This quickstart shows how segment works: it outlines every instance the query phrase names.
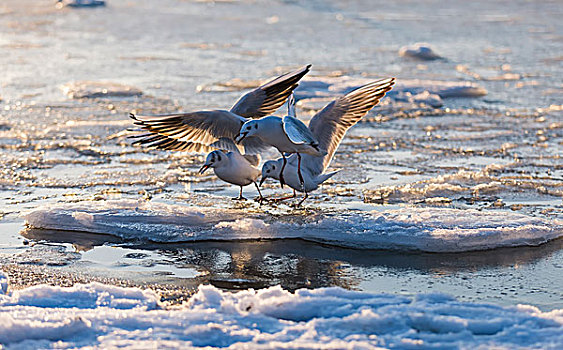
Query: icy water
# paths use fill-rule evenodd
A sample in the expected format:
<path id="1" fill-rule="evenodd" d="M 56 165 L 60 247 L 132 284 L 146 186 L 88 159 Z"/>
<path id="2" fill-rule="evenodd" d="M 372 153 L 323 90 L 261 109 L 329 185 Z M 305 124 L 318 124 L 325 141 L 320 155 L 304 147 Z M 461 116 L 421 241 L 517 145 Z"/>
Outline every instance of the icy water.
<path id="1" fill-rule="evenodd" d="M 155 284 L 189 289 L 206 282 L 225 289 L 261 288 L 279 284 L 288 289 L 336 286 L 373 292 L 401 293 L 444 292 L 466 301 L 487 301 L 504 305 L 531 304 L 546 310 L 563 307 L 563 253 L 561 235 L 563 215 L 563 84 L 563 35 L 561 2 L 390 2 L 271 1 L 267 2 L 111 1 L 103 8 L 56 10 L 51 2 L 4 0 L 0 5 L 0 87 L 0 262 L 11 271 L 32 267 L 46 276 L 58 273 L 125 280 L 138 285 Z M 297 92 L 299 115 L 306 120 L 338 94 L 372 79 L 395 76 L 399 84 L 362 122 L 348 133 L 331 165 L 341 171 L 311 197 L 305 209 L 295 210 L 285 205 L 262 207 L 253 202 L 232 203 L 239 190 L 208 175 L 196 175 L 205 155 L 152 151 L 131 147 L 123 131 L 130 126 L 129 111 L 150 114 L 230 107 L 242 93 L 269 78 L 310 62 L 314 68 Z M 143 237 L 111 231 L 75 232 L 51 223 L 48 229 L 25 228 L 23 215 L 34 211 L 85 204 L 104 207 L 108 200 L 158 203 L 163 206 L 185 205 L 202 211 L 223 210 L 236 219 L 251 215 L 288 220 L 291 225 L 306 225 L 309 217 L 329 213 L 338 223 L 352 217 L 346 229 L 369 230 L 354 223 L 362 214 L 403 210 L 402 224 L 411 224 L 410 217 L 431 212 L 435 227 L 465 225 L 463 230 L 496 228 L 515 239 L 492 244 L 489 248 L 516 245 L 526 246 L 467 252 L 434 253 L 393 249 L 393 239 L 387 249 L 359 249 L 296 239 L 277 239 L 279 230 L 266 237 L 274 240 L 206 241 L 166 243 L 166 239 L 152 239 L 145 229 Z M 443 59 L 427 61 L 398 56 L 400 47 L 426 41 Z M 49 282 L 48 277 L 30 280 L 10 280 L 21 285 Z M 272 181 L 266 186 L 265 195 L 281 192 Z M 244 228 L 259 236 L 265 225 Z M 474 228 L 465 216 L 471 212 L 479 220 Z M 422 94 L 423 90 L 439 96 L 438 103 Z M 459 92 L 464 84 L 472 84 L 465 94 Z M 254 190 L 248 187 L 247 196 L 254 197 Z"/>

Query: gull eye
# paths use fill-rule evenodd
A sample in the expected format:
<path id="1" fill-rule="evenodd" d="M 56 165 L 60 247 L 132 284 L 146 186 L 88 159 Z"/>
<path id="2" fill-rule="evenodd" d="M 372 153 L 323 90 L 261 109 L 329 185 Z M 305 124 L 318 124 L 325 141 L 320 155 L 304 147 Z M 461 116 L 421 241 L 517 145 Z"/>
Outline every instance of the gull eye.
<path id="1" fill-rule="evenodd" d="M 248 125 L 247 130 L 251 130 L 251 126 L 249 126 Z"/>
<path id="2" fill-rule="evenodd" d="M 222 156 L 218 155 L 218 161 L 221 161 L 221 157 Z"/>
<path id="3" fill-rule="evenodd" d="M 259 128 L 258 127 L 258 124 L 255 124 L 255 129 Z"/>
<path id="4" fill-rule="evenodd" d="M 275 170 L 275 166 L 272 166 L 272 170 Z"/>
<path id="5" fill-rule="evenodd" d="M 270 173 L 270 170 L 267 170 L 266 173 Z"/>

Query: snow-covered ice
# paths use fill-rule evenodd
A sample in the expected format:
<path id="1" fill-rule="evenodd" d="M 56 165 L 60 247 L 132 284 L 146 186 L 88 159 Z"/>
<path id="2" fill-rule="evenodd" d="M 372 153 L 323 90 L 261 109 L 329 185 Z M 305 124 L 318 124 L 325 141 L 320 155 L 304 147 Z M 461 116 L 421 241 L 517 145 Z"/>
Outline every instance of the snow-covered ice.
<path id="1" fill-rule="evenodd" d="M 563 310 L 542 311 L 532 306 L 521 305 L 508 307 L 462 302 L 441 294 L 422 294 L 411 296 L 366 293 L 339 288 L 301 289 L 292 294 L 278 286 L 256 291 L 251 289 L 235 293 L 225 292 L 211 286 L 200 286 L 197 292 L 188 302 L 175 307 L 159 304 L 157 294 L 135 288 L 124 288 L 92 283 L 65 288 L 39 285 L 0 296 L 0 343 L 13 347 L 26 349 L 47 348 L 114 348 L 121 347 L 150 348 L 178 348 L 195 347 L 249 348 L 336 349 L 343 348 L 372 349 L 376 347 L 391 348 L 514 348 L 559 349 L 563 344 Z"/>
<path id="2" fill-rule="evenodd" d="M 452 252 L 491 249 L 505 247 L 541 244 L 563 235 L 563 222 L 500 210 L 479 211 L 470 209 L 426 208 L 407 207 L 381 211 L 318 211 L 304 216 L 300 213 L 275 216 L 264 212 L 250 213 L 244 210 L 194 207 L 142 201 L 117 200 L 112 201 L 74 203 L 58 207 L 50 206 L 37 209 L 24 216 L 28 226 L 35 228 L 76 231 L 114 235 L 127 240 L 162 242 L 180 242 L 214 240 L 240 240 L 301 238 L 310 241 L 352 248 L 410 250 L 433 252 Z"/>

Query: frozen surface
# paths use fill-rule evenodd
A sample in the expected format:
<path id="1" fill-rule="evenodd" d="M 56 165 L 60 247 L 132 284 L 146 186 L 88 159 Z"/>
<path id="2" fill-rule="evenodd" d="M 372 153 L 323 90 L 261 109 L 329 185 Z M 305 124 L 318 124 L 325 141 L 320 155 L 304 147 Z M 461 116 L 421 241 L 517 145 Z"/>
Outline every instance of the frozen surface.
<path id="1" fill-rule="evenodd" d="M 397 296 L 351 291 L 340 288 L 301 289 L 292 294 L 276 286 L 258 291 L 248 290 L 236 293 L 224 292 L 212 286 L 200 286 L 198 291 L 186 304 L 171 308 L 158 304 L 155 293 L 133 288 L 121 288 L 92 283 L 68 288 L 37 286 L 0 296 L 0 343 L 25 349 L 55 347 L 81 347 L 93 346 L 99 348 L 132 346 L 142 348 L 157 346 L 171 348 L 189 347 L 270 348 L 429 348 L 468 348 L 483 347 L 557 349 L 563 344 L 563 310 L 543 312 L 532 306 L 501 307 L 492 305 L 460 302 L 444 294 L 421 294 L 414 296 Z"/>
<path id="2" fill-rule="evenodd" d="M 345 247 L 371 249 L 417 250 L 432 252 L 451 252 L 489 249 L 503 247 L 541 244 L 563 235 L 563 222 L 557 219 L 550 220 L 504 211 L 484 211 L 443 208 L 403 208 L 391 210 L 365 212 L 353 211 L 334 213 L 323 211 L 294 215 L 273 216 L 265 212 L 250 213 L 246 210 L 202 208 L 141 201 L 108 201 L 75 204 L 37 209 L 26 215 L 27 225 L 33 228 L 56 229 L 116 235 L 128 240 L 163 242 L 176 242 L 218 240 L 249 240 L 298 238 Z"/>

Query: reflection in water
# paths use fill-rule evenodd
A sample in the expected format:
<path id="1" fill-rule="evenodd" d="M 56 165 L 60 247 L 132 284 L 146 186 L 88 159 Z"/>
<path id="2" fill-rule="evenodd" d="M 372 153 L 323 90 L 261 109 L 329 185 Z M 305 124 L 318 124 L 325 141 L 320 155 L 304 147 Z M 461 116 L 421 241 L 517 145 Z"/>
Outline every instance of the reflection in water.
<path id="1" fill-rule="evenodd" d="M 96 246 L 107 244 L 143 251 L 150 251 L 150 259 L 160 258 L 159 264 L 172 264 L 176 268 L 184 268 L 195 269 L 203 273 L 197 277 L 197 282 L 210 283 L 226 289 L 260 288 L 281 284 L 285 289 L 312 288 L 338 286 L 350 289 L 363 289 L 359 286 L 374 273 L 382 271 L 394 278 L 400 279 L 413 274 L 430 278 L 439 278 L 464 274 L 463 279 L 482 276 L 497 268 L 521 268 L 550 259 L 550 255 L 563 253 L 563 238 L 537 247 L 506 248 L 487 251 L 444 254 L 401 252 L 374 250 L 355 250 L 317 244 L 300 240 L 270 240 L 260 241 L 175 243 L 171 244 L 144 243 L 140 246 L 130 242 L 125 243 L 112 236 L 65 231 L 28 229 L 21 232 L 24 237 L 37 241 L 45 241 L 53 243 L 71 243 L 77 251 L 95 250 L 89 254 L 96 254 Z M 186 283 L 178 279 L 178 283 Z M 171 281 L 168 275 L 167 282 Z"/>

